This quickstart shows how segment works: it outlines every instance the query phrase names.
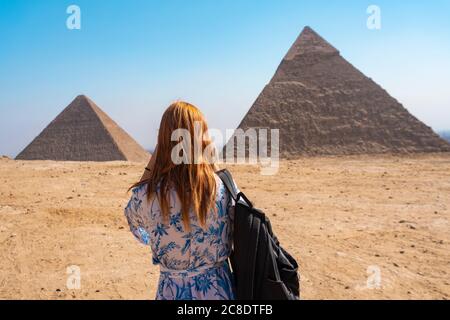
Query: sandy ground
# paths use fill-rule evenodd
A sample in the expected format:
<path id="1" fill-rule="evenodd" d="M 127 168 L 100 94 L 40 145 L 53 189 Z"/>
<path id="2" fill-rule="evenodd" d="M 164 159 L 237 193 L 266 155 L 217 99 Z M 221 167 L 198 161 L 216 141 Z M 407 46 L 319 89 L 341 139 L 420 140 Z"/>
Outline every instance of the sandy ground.
<path id="1" fill-rule="evenodd" d="M 279 174 L 272 177 L 261 176 L 257 167 L 230 167 L 241 189 L 261 208 L 268 212 L 281 243 L 299 260 L 302 280 L 302 297 L 306 299 L 414 299 L 450 299 L 450 155 L 442 155 L 419 155 L 407 157 L 376 156 L 366 157 L 312 158 L 283 162 Z M 136 242 L 128 230 L 122 209 L 128 199 L 127 188 L 141 173 L 142 165 L 122 162 L 100 163 L 27 162 L 2 159 L 0 163 L 0 299 L 153 299 L 159 270 L 152 265 L 149 249 Z M 67 288 L 67 267 L 77 265 L 81 272 L 81 286 L 80 290 Z"/>

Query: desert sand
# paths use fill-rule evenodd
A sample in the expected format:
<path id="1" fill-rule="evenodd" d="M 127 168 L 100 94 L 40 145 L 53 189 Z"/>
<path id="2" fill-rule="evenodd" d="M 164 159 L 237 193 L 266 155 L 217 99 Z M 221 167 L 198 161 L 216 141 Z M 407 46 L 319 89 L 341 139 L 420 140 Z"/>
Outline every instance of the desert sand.
<path id="1" fill-rule="evenodd" d="M 295 256 L 300 265 L 302 299 L 450 299 L 450 154 L 434 154 L 406 156 L 359 156 L 306 158 L 282 162 L 279 174 L 275 176 L 260 176 L 258 168 L 246 166 L 229 166 L 238 184 L 256 205 L 266 211 L 283 246 Z M 122 211 L 128 200 L 127 187 L 140 176 L 144 164 L 124 162 L 95 163 L 91 162 L 19 161 L 0 159 L 0 299 L 154 299 L 159 269 L 151 264 L 150 249 L 139 244 L 129 231 Z M 67 267 L 77 265 L 81 271 L 81 286 L 79 290 L 66 288 Z"/>

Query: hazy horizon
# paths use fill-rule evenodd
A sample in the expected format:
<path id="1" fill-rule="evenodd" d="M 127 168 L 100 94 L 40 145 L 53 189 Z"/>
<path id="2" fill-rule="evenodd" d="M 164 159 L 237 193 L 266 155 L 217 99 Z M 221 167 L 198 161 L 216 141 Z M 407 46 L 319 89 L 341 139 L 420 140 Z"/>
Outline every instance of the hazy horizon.
<path id="1" fill-rule="evenodd" d="M 41 1 L 20 0 L 16 1 L 0 1 L 0 38 L 2 42 L 0 62 L 0 153 L 14 157 L 27 145 L 79 94 L 86 94 L 146 149 L 153 149 L 161 115 L 170 102 L 177 99 L 187 100 L 199 106 L 208 118 L 210 127 L 224 130 L 236 127 L 270 79 L 284 56 L 305 25 L 310 26 L 340 51 L 343 57 L 385 89 L 414 115 L 437 132 L 450 131 L 450 40 L 449 2 L 437 0 L 430 2 L 412 1 L 407 4 L 396 1 L 348 1 L 342 4 L 326 1 L 209 1 L 107 1 Z M 70 30 L 66 27 L 67 7 L 73 3 L 81 8 L 81 30 Z M 369 30 L 366 25 L 368 5 L 377 4 L 381 10 L 381 30 Z"/>

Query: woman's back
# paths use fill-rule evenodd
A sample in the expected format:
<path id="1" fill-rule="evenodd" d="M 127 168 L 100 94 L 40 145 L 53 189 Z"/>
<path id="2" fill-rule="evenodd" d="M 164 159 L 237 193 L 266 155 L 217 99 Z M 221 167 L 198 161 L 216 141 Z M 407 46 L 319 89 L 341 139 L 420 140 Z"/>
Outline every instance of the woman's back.
<path id="1" fill-rule="evenodd" d="M 132 232 L 141 242 L 151 246 L 153 257 L 153 262 L 160 265 L 161 272 L 156 299 L 234 299 L 232 277 L 227 261 L 231 252 L 232 240 L 233 213 L 231 200 L 221 180 L 216 176 L 216 187 L 215 208 L 211 208 L 206 217 L 206 224 L 202 227 L 197 213 L 190 209 L 189 214 L 189 229 L 183 224 L 181 202 L 174 188 L 170 188 L 167 197 L 169 207 L 168 218 L 164 216 L 157 196 L 148 197 L 148 186 L 144 184 L 134 189 L 133 194 L 125 210 L 125 214 L 128 220 Z"/>
<path id="2" fill-rule="evenodd" d="M 206 120 L 198 108 L 188 103 L 179 101 L 171 104 L 163 114 L 158 134 L 158 143 L 140 181 L 134 185 L 133 194 L 125 210 L 126 215 L 132 232 L 140 241 L 151 246 L 154 263 L 160 265 L 161 271 L 158 288 L 157 299 L 234 299 L 232 276 L 227 260 L 231 252 L 232 240 L 232 222 L 231 201 L 221 180 L 215 173 L 217 168 L 214 162 L 215 148 L 209 135 Z"/>

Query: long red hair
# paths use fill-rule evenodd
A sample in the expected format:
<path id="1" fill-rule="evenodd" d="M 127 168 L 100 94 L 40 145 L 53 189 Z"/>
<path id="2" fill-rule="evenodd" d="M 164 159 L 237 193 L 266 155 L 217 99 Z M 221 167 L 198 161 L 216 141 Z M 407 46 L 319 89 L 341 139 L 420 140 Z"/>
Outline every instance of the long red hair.
<path id="1" fill-rule="evenodd" d="M 177 164 L 172 160 L 172 151 L 181 141 L 172 141 L 172 133 L 178 129 L 186 129 L 190 134 L 191 139 L 190 154 L 190 159 L 194 159 L 194 144 L 201 147 L 201 153 L 212 145 L 210 138 L 207 134 L 208 128 L 205 118 L 198 108 L 186 102 L 179 101 L 171 104 L 163 114 L 159 130 L 157 148 L 154 153 L 154 165 L 148 179 L 134 185 L 147 184 L 149 198 L 157 196 L 162 212 L 163 218 L 167 220 L 170 212 L 169 203 L 170 189 L 174 188 L 181 203 L 182 220 L 185 227 L 190 230 L 190 223 L 189 214 L 191 210 L 196 214 L 201 225 L 205 227 L 208 212 L 215 209 L 216 187 L 215 172 L 216 168 L 215 164 L 200 156 L 198 163 L 193 162 Z M 195 131 L 195 125 L 200 129 L 200 133 Z"/>

